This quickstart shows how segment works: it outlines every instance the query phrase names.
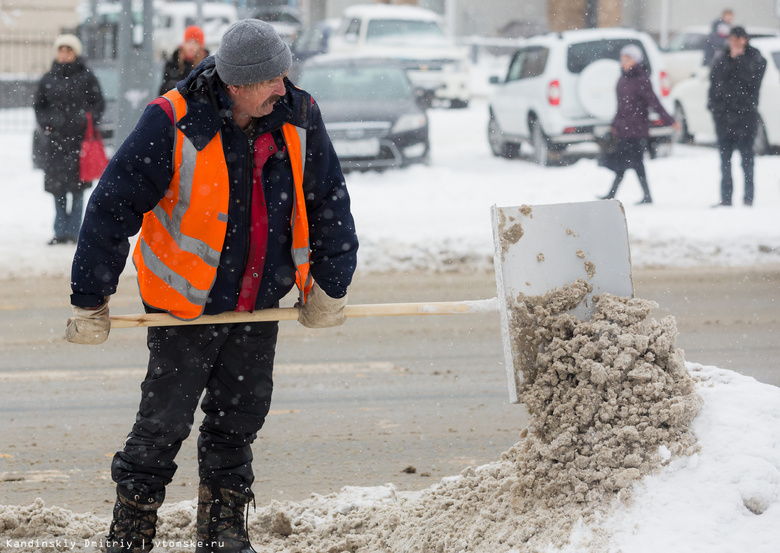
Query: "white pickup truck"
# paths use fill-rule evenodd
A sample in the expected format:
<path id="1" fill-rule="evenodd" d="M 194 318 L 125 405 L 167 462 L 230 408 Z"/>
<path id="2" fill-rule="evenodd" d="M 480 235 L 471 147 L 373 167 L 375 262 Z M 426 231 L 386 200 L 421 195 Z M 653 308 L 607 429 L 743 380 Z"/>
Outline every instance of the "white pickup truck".
<path id="1" fill-rule="evenodd" d="M 466 49 L 460 47 L 445 33 L 441 17 L 433 11 L 413 6 L 374 4 L 352 6 L 344 10 L 341 22 L 330 43 L 330 52 L 372 56 L 398 59 L 404 67 L 411 82 L 417 87 L 429 91 L 433 98 L 446 101 L 451 108 L 467 107 L 471 97 L 469 78 L 469 63 Z"/>

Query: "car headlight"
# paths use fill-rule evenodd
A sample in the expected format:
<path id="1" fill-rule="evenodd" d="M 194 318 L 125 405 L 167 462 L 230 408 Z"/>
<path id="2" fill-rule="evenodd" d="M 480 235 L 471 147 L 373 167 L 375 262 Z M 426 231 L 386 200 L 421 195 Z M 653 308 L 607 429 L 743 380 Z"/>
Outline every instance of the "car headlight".
<path id="1" fill-rule="evenodd" d="M 425 126 L 427 123 L 427 117 L 423 114 L 405 114 L 398 119 L 392 129 L 392 133 L 400 133 L 418 129 Z"/>

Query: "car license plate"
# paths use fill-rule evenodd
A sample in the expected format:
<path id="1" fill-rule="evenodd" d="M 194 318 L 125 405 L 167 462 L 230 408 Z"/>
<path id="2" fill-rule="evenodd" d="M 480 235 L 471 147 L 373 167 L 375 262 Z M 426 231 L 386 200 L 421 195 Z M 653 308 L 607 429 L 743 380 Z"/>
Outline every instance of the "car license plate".
<path id="1" fill-rule="evenodd" d="M 368 138 L 370 139 L 350 140 L 333 140 L 333 145 L 336 152 L 339 157 L 347 158 L 362 157 L 374 157 L 379 155 L 380 145 L 378 138 Z"/>

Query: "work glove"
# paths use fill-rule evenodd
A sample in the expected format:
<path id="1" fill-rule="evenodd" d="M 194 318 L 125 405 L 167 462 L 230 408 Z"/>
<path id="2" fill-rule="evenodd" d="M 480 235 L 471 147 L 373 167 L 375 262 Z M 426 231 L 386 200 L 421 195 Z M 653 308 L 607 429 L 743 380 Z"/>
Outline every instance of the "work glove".
<path id="1" fill-rule="evenodd" d="M 332 298 L 323 291 L 316 282 L 315 282 L 307 297 L 306 303 L 302 306 L 298 304 L 299 311 L 298 320 L 302 325 L 311 328 L 323 328 L 343 325 L 345 321 L 344 308 L 347 303 L 347 295 L 341 298 Z"/>
<path id="2" fill-rule="evenodd" d="M 65 336 L 67 341 L 74 343 L 92 345 L 102 344 L 108 337 L 110 329 L 110 324 L 108 303 L 107 301 L 96 309 L 89 309 L 73 306 L 73 311 L 74 317 L 68 320 Z"/>

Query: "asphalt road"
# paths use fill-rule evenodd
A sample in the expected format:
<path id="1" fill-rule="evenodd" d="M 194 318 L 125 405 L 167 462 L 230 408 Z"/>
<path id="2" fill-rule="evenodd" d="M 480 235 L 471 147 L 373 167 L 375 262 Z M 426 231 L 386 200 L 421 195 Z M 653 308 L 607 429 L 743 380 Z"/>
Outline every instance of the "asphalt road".
<path id="1" fill-rule="evenodd" d="M 341 328 L 312 331 L 290 321 L 281 324 L 272 411 L 254 446 L 257 502 L 304 499 L 312 493 L 327 494 L 347 485 L 370 486 L 392 482 L 401 490 L 422 489 L 467 467 L 493 461 L 516 442 L 527 418 L 523 405 L 509 405 L 498 314 L 488 313 L 472 315 L 352 319 Z M 108 515 L 114 494 L 108 466 L 134 420 L 146 359 L 144 329 L 116 329 L 103 347 L 68 345 L 61 336 L 69 313 L 67 281 L 50 279 L 0 282 L 0 421 L 0 503 L 26 505 L 41 496 L 47 504 Z M 757 269 L 715 269 L 634 271 L 636 295 L 659 302 L 655 317 L 675 315 L 680 333 L 677 346 L 684 348 L 687 360 L 734 370 L 773 385 L 780 385 L 780 267 Z M 493 274 L 400 274 L 358 275 L 350 292 L 351 303 L 371 303 L 484 299 L 496 296 Z M 195 440 L 191 435 L 178 456 L 179 471 L 167 492 L 171 502 L 196 497 Z M 141 312 L 133 281 L 124 280 L 111 304 L 113 314 Z"/>

